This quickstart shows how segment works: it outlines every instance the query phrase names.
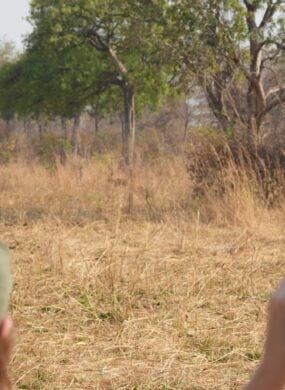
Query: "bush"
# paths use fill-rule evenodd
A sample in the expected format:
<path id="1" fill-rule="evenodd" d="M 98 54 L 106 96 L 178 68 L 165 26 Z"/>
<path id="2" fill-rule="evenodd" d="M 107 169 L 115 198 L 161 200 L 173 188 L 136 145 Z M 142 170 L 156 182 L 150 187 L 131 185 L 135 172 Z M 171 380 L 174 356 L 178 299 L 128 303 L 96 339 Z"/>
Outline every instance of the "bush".
<path id="1" fill-rule="evenodd" d="M 15 154 L 16 146 L 16 140 L 12 137 L 8 137 L 10 138 L 3 138 L 0 143 L 0 163 L 1 165 L 5 165 L 12 161 L 13 158 Z"/>
<path id="2" fill-rule="evenodd" d="M 205 195 L 205 191 L 212 190 L 219 196 L 223 195 L 227 188 L 234 188 L 240 179 L 244 180 L 246 178 L 260 199 L 268 205 L 273 205 L 279 198 L 285 194 L 285 157 L 281 147 L 275 146 L 273 149 L 266 145 L 261 145 L 255 149 L 244 142 L 225 135 L 226 134 L 210 131 L 197 131 L 192 136 L 191 142 L 187 147 L 186 153 L 187 169 L 191 177 L 196 184 L 196 188 L 193 192 L 197 195 Z"/>
<path id="3" fill-rule="evenodd" d="M 72 151 L 72 146 L 70 142 L 64 138 L 55 134 L 51 133 L 44 133 L 41 138 L 32 138 L 32 145 L 33 151 L 35 155 L 39 160 L 42 165 L 47 169 L 52 171 L 56 169 L 56 162 L 59 157 L 60 162 L 64 164 L 66 160 L 67 153 Z"/>

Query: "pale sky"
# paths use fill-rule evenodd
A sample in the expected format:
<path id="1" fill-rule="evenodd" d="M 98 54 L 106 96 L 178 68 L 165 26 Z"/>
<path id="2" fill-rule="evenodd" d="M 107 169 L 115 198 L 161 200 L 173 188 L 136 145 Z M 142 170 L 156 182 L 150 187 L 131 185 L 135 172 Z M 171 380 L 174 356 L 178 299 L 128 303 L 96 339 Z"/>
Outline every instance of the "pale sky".
<path id="1" fill-rule="evenodd" d="M 5 39 L 13 41 L 18 49 L 23 49 L 22 40 L 24 35 L 31 31 L 31 27 L 29 23 L 25 20 L 29 13 L 29 0 L 0 0 L 0 40 Z"/>

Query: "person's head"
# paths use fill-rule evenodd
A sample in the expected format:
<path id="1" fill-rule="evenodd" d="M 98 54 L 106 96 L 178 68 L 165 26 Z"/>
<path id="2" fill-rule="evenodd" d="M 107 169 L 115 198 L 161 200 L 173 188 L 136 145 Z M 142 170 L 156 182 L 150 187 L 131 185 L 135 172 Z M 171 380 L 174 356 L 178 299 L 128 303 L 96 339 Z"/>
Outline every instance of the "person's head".
<path id="1" fill-rule="evenodd" d="M 11 289 L 12 285 L 12 281 L 10 269 L 10 257 L 8 249 L 5 245 L 0 242 L 0 389 L 2 390 L 11 389 L 11 386 L 8 375 L 8 370 L 7 368 L 9 361 L 12 345 L 12 322 L 11 318 L 8 313 Z"/>

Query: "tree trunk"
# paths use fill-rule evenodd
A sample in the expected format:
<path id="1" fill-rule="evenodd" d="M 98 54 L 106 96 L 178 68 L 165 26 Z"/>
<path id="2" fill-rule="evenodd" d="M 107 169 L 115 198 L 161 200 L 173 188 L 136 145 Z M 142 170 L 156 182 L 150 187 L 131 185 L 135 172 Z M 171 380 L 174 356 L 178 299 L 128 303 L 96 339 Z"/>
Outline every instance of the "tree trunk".
<path id="1" fill-rule="evenodd" d="M 94 118 L 95 126 L 95 132 L 98 133 L 99 131 L 100 116 L 96 114 L 95 114 Z"/>
<path id="2" fill-rule="evenodd" d="M 130 175 L 131 177 L 133 174 L 134 158 L 135 136 L 136 129 L 135 114 L 135 97 L 134 88 L 126 82 L 123 86 L 124 102 L 124 125 L 122 129 L 122 133 L 123 153 L 124 160 L 129 169 Z"/>
<path id="3" fill-rule="evenodd" d="M 223 99 L 224 82 L 221 76 L 217 75 L 212 79 L 206 80 L 202 83 L 204 83 L 204 88 L 208 104 L 216 119 L 222 130 L 227 133 L 232 124 L 230 120 L 226 114 L 226 108 Z"/>
<path id="4" fill-rule="evenodd" d="M 124 112 L 121 112 L 118 116 L 120 121 L 121 129 L 122 134 L 123 134 L 125 125 L 124 122 L 125 124 L 124 117 Z"/>
<path id="5" fill-rule="evenodd" d="M 10 119 L 6 120 L 6 138 L 8 139 L 11 134 L 12 130 L 12 121 L 13 120 Z"/>
<path id="6" fill-rule="evenodd" d="M 25 134 L 28 134 L 32 132 L 32 128 L 31 130 L 32 125 L 31 121 L 28 119 L 24 119 L 23 122 L 23 130 Z"/>
<path id="7" fill-rule="evenodd" d="M 39 138 L 42 139 L 43 135 L 43 126 L 41 121 L 39 119 L 38 124 Z"/>
<path id="8" fill-rule="evenodd" d="M 183 138 L 183 142 L 185 143 L 187 139 L 188 131 L 189 123 L 189 119 L 187 119 L 189 118 L 185 119 L 184 123 Z"/>
<path id="9" fill-rule="evenodd" d="M 61 124 L 61 131 L 64 138 L 65 139 L 67 140 L 68 139 L 68 135 L 67 122 L 66 118 L 62 117 L 61 118 L 60 120 Z"/>
<path id="10" fill-rule="evenodd" d="M 74 119 L 72 129 L 72 135 L 71 142 L 74 154 L 78 154 L 78 130 L 80 123 L 80 116 L 76 116 Z"/>
<path id="11" fill-rule="evenodd" d="M 124 97 L 124 125 L 122 133 L 123 151 L 123 155 L 125 162 L 129 169 L 130 177 L 132 177 L 133 173 L 134 156 L 135 136 L 136 125 L 135 120 L 135 94 L 134 87 L 129 83 L 128 76 L 128 71 L 126 67 L 117 56 L 116 52 L 112 46 L 108 44 L 108 52 L 122 79 L 122 81 L 120 84 Z"/>
<path id="12" fill-rule="evenodd" d="M 262 89 L 260 80 L 257 80 L 255 75 L 252 71 L 252 79 L 249 83 L 249 86 L 247 94 L 247 99 L 248 121 L 248 141 L 251 145 L 255 147 L 259 144 L 260 140 L 260 133 L 262 125 L 264 118 L 260 113 L 262 113 L 264 109 L 265 105 L 264 99 L 261 93 Z"/>

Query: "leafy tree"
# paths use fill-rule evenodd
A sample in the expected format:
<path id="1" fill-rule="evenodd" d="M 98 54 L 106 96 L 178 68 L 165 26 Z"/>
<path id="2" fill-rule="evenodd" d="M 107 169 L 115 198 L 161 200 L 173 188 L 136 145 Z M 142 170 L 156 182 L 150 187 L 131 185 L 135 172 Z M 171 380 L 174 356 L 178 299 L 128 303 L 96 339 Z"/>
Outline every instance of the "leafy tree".
<path id="1" fill-rule="evenodd" d="M 14 64 L 9 64 L 0 71 L 0 91 L 3 91 L 3 95 L 0 94 L 0 113 L 3 118 L 7 113 L 11 118 L 16 114 L 21 119 L 36 119 L 39 125 L 40 135 L 44 129 L 44 125 L 48 119 L 52 119 L 58 116 L 62 118 L 63 129 L 66 121 L 74 118 L 73 135 L 73 142 L 77 139 L 76 134 L 78 118 L 85 107 L 86 101 L 102 91 L 101 85 L 102 81 L 97 79 L 97 73 L 94 69 L 98 63 L 98 58 L 89 50 L 83 50 L 84 48 L 75 47 L 73 50 L 66 50 L 62 51 L 60 56 L 50 50 L 42 51 L 40 46 L 26 51 L 26 53 Z M 75 150 L 78 145 L 74 145 Z"/>
<path id="2" fill-rule="evenodd" d="M 80 105 L 74 104 L 79 108 L 92 105 L 99 94 L 115 89 L 120 91 L 124 109 L 123 150 L 125 160 L 132 173 L 136 123 L 136 114 L 135 97 L 137 96 L 138 108 L 156 104 L 168 91 L 168 68 L 163 63 L 163 58 L 159 55 L 160 41 L 162 29 L 160 24 L 155 22 L 157 9 L 153 2 L 108 0 L 103 2 L 99 0 L 71 0 L 67 2 L 63 0 L 32 0 L 31 5 L 31 12 L 30 19 L 35 29 L 28 39 L 28 51 L 40 50 L 44 55 L 51 52 L 56 59 L 65 53 L 72 60 L 67 62 L 68 71 L 61 78 L 66 80 L 65 89 L 65 98 L 60 101 L 72 100 L 75 94 L 80 97 Z M 167 6 L 161 2 L 159 10 Z M 81 69 L 79 74 L 78 67 L 74 65 L 74 61 Z M 89 55 L 91 63 L 85 60 Z"/>
<path id="3" fill-rule="evenodd" d="M 19 58 L 19 54 L 17 51 L 13 42 L 5 40 L 1 40 L 0 43 L 0 80 L 4 78 L 8 75 L 8 71 Z M 1 113 L 0 117 L 8 123 L 12 119 L 13 115 L 13 105 L 11 101 L 10 104 L 5 104 L 6 100 L 7 88 L 0 88 L 0 99 L 1 101 L 0 106 L 2 106 L 0 109 Z"/>

